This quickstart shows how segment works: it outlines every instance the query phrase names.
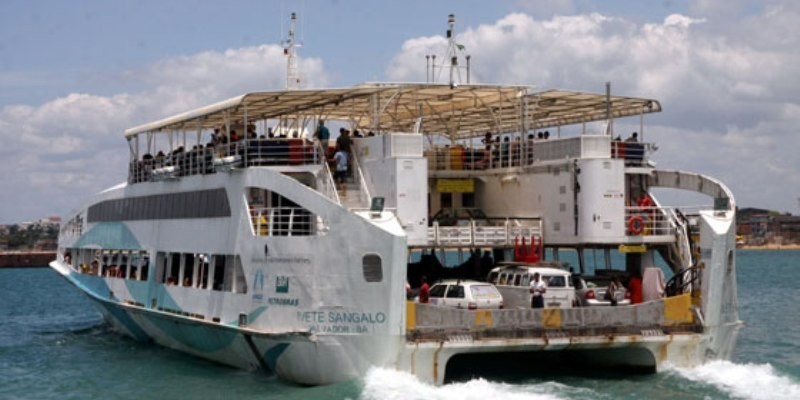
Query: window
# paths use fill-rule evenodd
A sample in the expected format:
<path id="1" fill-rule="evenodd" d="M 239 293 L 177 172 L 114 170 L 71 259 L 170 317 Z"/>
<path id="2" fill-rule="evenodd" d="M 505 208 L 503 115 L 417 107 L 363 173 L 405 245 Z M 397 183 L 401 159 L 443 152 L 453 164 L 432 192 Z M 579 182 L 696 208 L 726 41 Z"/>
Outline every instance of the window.
<path id="1" fill-rule="evenodd" d="M 382 261 L 380 257 L 376 254 L 368 254 L 363 256 L 362 260 L 363 272 L 364 277 L 367 282 L 381 282 L 383 277 L 382 272 Z"/>
<path id="2" fill-rule="evenodd" d="M 462 285 L 450 285 L 446 297 L 449 298 L 463 298 L 465 297 L 465 293 L 464 288 Z"/>
<path id="3" fill-rule="evenodd" d="M 447 285 L 434 285 L 431 289 L 429 293 L 430 297 L 442 298 L 444 295 L 447 288 Z"/>
<path id="4" fill-rule="evenodd" d="M 165 219 L 200 218 L 229 217 L 231 213 L 225 189 L 215 189 L 154 195 L 108 200 L 90 206 L 87 213 L 87 222 L 123 221 Z"/>
<path id="5" fill-rule="evenodd" d="M 551 277 L 546 277 L 547 279 L 547 286 L 550 287 L 566 287 L 566 281 L 564 276 L 549 276 Z"/>

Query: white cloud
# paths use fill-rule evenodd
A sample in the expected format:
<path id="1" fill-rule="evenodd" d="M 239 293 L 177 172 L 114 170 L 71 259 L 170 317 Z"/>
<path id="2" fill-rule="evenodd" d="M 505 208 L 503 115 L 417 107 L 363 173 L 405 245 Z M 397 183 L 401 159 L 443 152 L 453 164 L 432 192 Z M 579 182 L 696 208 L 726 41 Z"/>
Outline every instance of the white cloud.
<path id="1" fill-rule="evenodd" d="M 73 93 L 36 106 L 14 105 L 0 108 L 0 156 L 4 161 L 4 177 L 0 184 L 0 222 L 5 223 L 39 218 L 51 213 L 64 213 L 98 191 L 125 179 L 129 152 L 122 134 L 124 129 L 251 91 L 283 89 L 285 82 L 285 59 L 281 46 L 266 45 L 218 52 L 207 52 L 164 60 L 136 71 L 121 73 L 121 79 L 138 81 L 143 89 L 136 93 L 123 93 L 107 96 Z M 327 86 L 327 76 L 319 59 L 299 59 L 300 69 L 311 79 L 306 82 L 307 87 Z"/>
<path id="2" fill-rule="evenodd" d="M 800 147 L 800 138 L 797 134 L 800 118 L 797 95 L 800 91 L 800 42 L 800 7 L 783 3 L 769 4 L 756 14 L 743 3 L 718 14 L 720 2 L 701 2 L 691 10 L 691 16 L 672 14 L 660 22 L 638 23 L 622 18 L 596 14 L 557 16 L 541 20 L 525 14 L 511 14 L 493 23 L 467 29 L 456 36 L 457 41 L 465 45 L 472 57 L 473 82 L 530 83 L 543 89 L 566 88 L 602 92 L 606 81 L 611 81 L 614 93 L 655 98 L 662 102 L 664 113 L 650 118 L 650 138 L 663 142 L 658 156 L 668 168 L 687 168 L 718 177 L 732 187 L 740 205 L 769 207 L 797 213 L 796 197 L 800 194 L 800 160 L 792 150 Z M 424 59 L 420 55 L 434 52 L 441 55 L 446 47 L 442 37 L 409 39 L 386 70 L 390 80 L 419 80 L 424 77 Z M 795 46 L 774 46 L 776 42 Z"/>

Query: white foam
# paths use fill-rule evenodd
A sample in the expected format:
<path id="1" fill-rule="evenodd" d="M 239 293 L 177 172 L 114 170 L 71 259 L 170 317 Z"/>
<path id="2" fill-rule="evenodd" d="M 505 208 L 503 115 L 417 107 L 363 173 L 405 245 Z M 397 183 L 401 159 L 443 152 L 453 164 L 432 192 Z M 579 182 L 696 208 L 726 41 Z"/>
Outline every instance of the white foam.
<path id="1" fill-rule="evenodd" d="M 557 392 L 584 390 L 576 388 L 571 388 L 558 383 L 550 382 L 539 384 L 533 384 L 513 385 L 488 381 L 483 379 L 475 379 L 461 383 L 456 383 L 440 386 L 424 383 L 411 374 L 391 369 L 374 368 L 367 372 L 365 379 L 365 386 L 361 394 L 361 398 L 367 400 L 404 400 L 413 399 L 436 400 L 484 400 L 488 399 L 529 400 L 554 400 L 563 398 L 553 394 Z"/>
<path id="2" fill-rule="evenodd" d="M 759 400 L 800 399 L 800 384 L 787 377 L 780 374 L 769 364 L 738 364 L 727 361 L 715 361 L 693 368 L 688 369 L 678 368 L 673 369 L 687 379 L 698 382 L 708 383 L 736 397 Z"/>

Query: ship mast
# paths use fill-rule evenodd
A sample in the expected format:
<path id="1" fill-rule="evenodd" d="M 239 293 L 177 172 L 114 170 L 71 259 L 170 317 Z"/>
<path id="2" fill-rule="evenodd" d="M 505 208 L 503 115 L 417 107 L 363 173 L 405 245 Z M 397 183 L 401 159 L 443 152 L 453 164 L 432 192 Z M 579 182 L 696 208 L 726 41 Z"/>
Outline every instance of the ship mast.
<path id="1" fill-rule="evenodd" d="M 286 82 L 286 90 L 295 90 L 301 88 L 302 79 L 297 62 L 297 57 L 296 48 L 301 46 L 301 44 L 297 43 L 295 34 L 296 28 L 297 17 L 295 12 L 291 12 L 291 17 L 288 38 L 283 41 L 284 53 L 287 57 Z"/>
<path id="2" fill-rule="evenodd" d="M 463 45 L 457 43 L 455 39 L 455 18 L 454 14 L 449 14 L 448 19 L 448 29 L 446 32 L 446 37 L 448 41 L 448 45 L 443 63 L 438 65 L 436 63 L 436 54 L 426 55 L 426 77 L 428 83 L 435 83 L 438 79 L 444 69 L 447 69 L 449 73 L 449 83 L 452 88 L 459 84 L 463 83 L 470 84 L 470 67 L 471 55 L 465 55 L 466 65 L 466 80 L 462 82 L 461 71 L 462 67 L 459 66 L 459 55 L 464 52 L 465 48 Z"/>

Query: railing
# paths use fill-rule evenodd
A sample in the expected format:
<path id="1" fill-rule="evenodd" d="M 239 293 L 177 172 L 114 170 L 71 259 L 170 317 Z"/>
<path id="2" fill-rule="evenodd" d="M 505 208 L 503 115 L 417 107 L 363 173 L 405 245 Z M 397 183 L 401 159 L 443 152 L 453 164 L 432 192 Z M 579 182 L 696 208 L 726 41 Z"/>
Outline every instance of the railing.
<path id="1" fill-rule="evenodd" d="M 253 231 L 256 236 L 308 236 L 317 234 L 317 217 L 306 209 L 295 207 L 276 207 L 272 208 L 252 208 L 250 212 Z"/>
<path id="2" fill-rule="evenodd" d="M 356 183 L 360 186 L 359 195 L 360 204 L 366 207 L 370 207 L 372 197 L 370 193 L 369 188 L 362 172 L 356 151 L 351 154 L 351 159 L 353 160 L 352 169 L 354 175 L 354 179 Z"/>
<path id="3" fill-rule="evenodd" d="M 341 200 L 338 193 L 336 189 L 336 184 L 334 181 L 333 175 L 327 162 L 322 162 L 322 174 L 318 180 L 321 185 L 321 192 L 327 197 L 332 200 L 337 204 L 341 204 Z"/>
<path id="4" fill-rule="evenodd" d="M 506 219 L 502 225 L 483 225 L 483 221 L 470 220 L 467 225 L 457 226 L 440 226 L 436 221 L 428 230 L 428 241 L 430 245 L 450 247 L 466 246 L 513 246 L 518 238 L 523 237 L 527 240 L 533 236 L 541 237 L 543 233 L 540 222 L 534 226 L 528 225 L 519 225 L 516 220 Z"/>
<path id="5" fill-rule="evenodd" d="M 571 336 L 601 336 L 605 334 L 630 334 L 660 336 L 673 330 L 681 332 L 700 332 L 702 328 L 694 310 L 689 293 L 631 306 L 532 309 L 526 308 L 496 310 L 492 309 L 475 311 L 408 302 L 407 307 L 414 307 L 413 317 L 407 321 L 408 340 L 440 340 L 447 341 L 451 335 L 458 335 L 461 339 L 500 338 L 526 338 L 549 337 L 556 334 L 565 339 Z"/>
<path id="6" fill-rule="evenodd" d="M 577 158 L 622 158 L 626 160 L 626 165 L 646 165 L 647 155 L 652 149 L 652 144 L 611 141 L 610 137 L 601 135 L 582 135 L 575 137 L 560 139 L 533 139 L 494 143 L 490 146 L 481 148 L 459 145 L 432 148 L 425 151 L 425 156 L 428 160 L 429 170 L 433 171 L 452 170 L 479 170 L 526 166 L 537 162 Z"/>
<path id="7" fill-rule="evenodd" d="M 214 146 L 198 146 L 186 152 L 182 147 L 168 154 L 145 155 L 142 160 L 132 161 L 129 166 L 129 182 L 134 183 L 177 178 L 183 176 L 206 174 L 210 174 L 234 168 L 257 166 L 299 165 L 320 164 L 324 162 L 325 158 L 320 148 L 313 143 L 300 139 L 251 139 Z"/>
<path id="8" fill-rule="evenodd" d="M 643 207 L 637 206 L 626 207 L 625 220 L 626 232 L 628 236 L 671 235 L 675 234 L 675 226 L 667 214 L 665 208 L 652 206 Z"/>

